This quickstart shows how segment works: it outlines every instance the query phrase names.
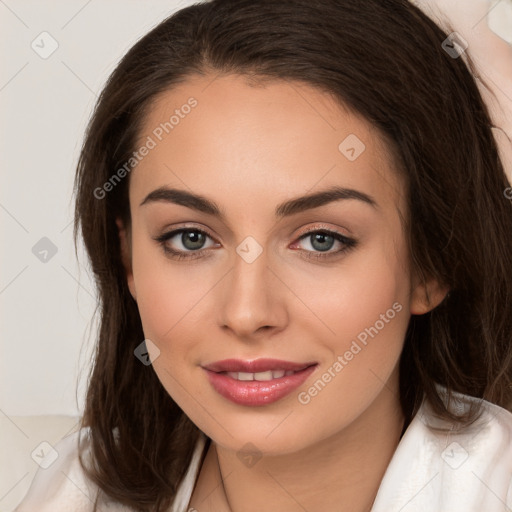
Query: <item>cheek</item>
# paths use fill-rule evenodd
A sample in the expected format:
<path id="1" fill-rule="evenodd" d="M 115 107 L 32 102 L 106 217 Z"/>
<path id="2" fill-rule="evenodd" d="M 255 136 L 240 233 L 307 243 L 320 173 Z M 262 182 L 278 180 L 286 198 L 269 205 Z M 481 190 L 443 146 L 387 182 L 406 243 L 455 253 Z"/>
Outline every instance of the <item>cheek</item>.
<path id="1" fill-rule="evenodd" d="M 194 406 L 195 401 L 191 399 L 190 391 L 193 387 L 194 379 L 188 359 L 192 357 L 193 352 L 201 337 L 197 335 L 205 318 L 204 299 L 213 284 L 209 284 L 203 271 L 200 278 L 199 273 L 189 267 L 185 270 L 185 266 L 173 264 L 154 250 L 140 251 L 138 259 L 134 259 L 134 272 L 137 295 L 137 303 L 145 338 L 151 340 L 159 349 L 158 357 L 152 359 L 152 366 L 160 381 L 168 393 L 181 408 L 188 411 Z M 201 417 L 200 407 L 193 415 Z M 199 367 L 192 370 L 199 371 Z"/>
<path id="2" fill-rule="evenodd" d="M 175 262 L 169 259 L 158 245 L 143 235 L 136 236 L 134 238 L 132 265 L 138 307 L 145 335 L 148 339 L 154 339 L 160 346 L 166 339 L 172 339 L 183 324 L 190 321 L 190 315 L 197 314 L 201 307 L 201 299 L 205 297 L 212 285 L 208 280 L 200 265 L 188 264 L 181 262 Z"/>
<path id="3" fill-rule="evenodd" d="M 407 313 L 409 291 L 410 287 L 407 269 L 403 266 L 404 256 L 403 247 L 390 243 L 384 238 L 353 252 L 345 259 L 331 267 L 319 267 L 308 273 L 304 272 L 300 279 L 295 274 L 294 291 L 307 307 L 301 305 L 302 315 L 296 310 L 296 320 L 302 323 L 304 329 L 307 325 L 318 330 L 319 338 L 329 343 L 333 349 L 341 350 L 359 334 L 377 324 L 377 328 L 382 332 L 387 331 L 391 337 L 403 331 L 408 322 Z M 292 280 L 294 269 L 285 279 Z"/>

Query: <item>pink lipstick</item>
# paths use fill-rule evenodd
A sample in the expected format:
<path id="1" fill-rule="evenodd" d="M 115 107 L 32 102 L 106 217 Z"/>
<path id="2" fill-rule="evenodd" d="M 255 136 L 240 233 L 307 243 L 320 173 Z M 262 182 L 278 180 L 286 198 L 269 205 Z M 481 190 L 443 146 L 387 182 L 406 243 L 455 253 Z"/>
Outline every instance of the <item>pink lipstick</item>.
<path id="1" fill-rule="evenodd" d="M 314 371 L 318 363 L 314 362 L 298 363 L 274 359 L 261 358 L 256 360 L 248 361 L 233 359 L 228 359 L 205 365 L 203 367 L 213 388 L 222 396 L 239 405 L 254 406 L 260 406 L 272 403 L 284 397 L 302 384 Z"/>

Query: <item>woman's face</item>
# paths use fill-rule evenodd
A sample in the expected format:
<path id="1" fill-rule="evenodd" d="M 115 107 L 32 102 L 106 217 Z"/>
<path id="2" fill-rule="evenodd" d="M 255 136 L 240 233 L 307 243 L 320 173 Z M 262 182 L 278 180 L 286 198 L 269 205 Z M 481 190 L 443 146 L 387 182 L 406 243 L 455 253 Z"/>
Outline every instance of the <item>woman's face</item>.
<path id="1" fill-rule="evenodd" d="M 139 309 L 154 368 L 165 389 L 194 423 L 218 444 L 237 450 L 249 441 L 263 452 L 276 454 L 297 451 L 346 429 L 379 403 L 398 404 L 398 363 L 410 314 L 426 312 L 421 286 L 415 284 L 409 269 L 407 247 L 399 212 L 406 213 L 404 187 L 382 140 L 369 123 L 339 106 L 332 98 L 314 88 L 296 83 L 275 82 L 252 87 L 241 76 L 195 76 L 159 97 L 144 122 L 138 147 L 140 161 L 130 175 L 131 263 L 127 265 L 128 284 Z M 205 366 L 226 359 L 249 361 L 268 358 L 297 363 L 297 369 L 315 363 L 311 368 L 289 375 L 264 371 L 228 375 L 206 370 Z M 173 203 L 178 194 L 163 193 L 147 198 L 154 190 L 177 189 L 191 198 Z M 336 188 L 341 192 L 309 201 L 302 199 Z M 186 227 L 188 231 L 157 241 L 162 235 Z M 185 258 L 177 259 L 164 249 L 177 251 Z M 123 228 L 120 239 L 126 244 Z"/>

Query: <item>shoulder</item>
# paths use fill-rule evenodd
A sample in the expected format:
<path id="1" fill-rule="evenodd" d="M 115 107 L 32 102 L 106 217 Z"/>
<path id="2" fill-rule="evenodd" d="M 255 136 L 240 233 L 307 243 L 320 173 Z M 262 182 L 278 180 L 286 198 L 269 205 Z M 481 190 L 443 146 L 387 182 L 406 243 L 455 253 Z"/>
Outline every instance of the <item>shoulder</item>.
<path id="1" fill-rule="evenodd" d="M 458 394 L 454 406 L 467 408 L 472 403 L 480 404 L 481 413 L 478 419 L 468 427 L 462 428 L 448 422 L 436 425 L 426 406 L 421 419 L 428 431 L 427 435 L 437 459 L 434 466 L 438 471 L 439 481 L 436 485 L 444 500 L 455 510 L 462 504 L 491 512 L 498 511 L 512 507 L 512 413 L 503 408 L 489 402 L 466 395 Z M 431 426 L 444 428 L 445 432 L 437 433 Z M 449 493 L 442 489 L 451 489 Z"/>
<path id="2" fill-rule="evenodd" d="M 417 419 L 423 426 L 424 432 L 433 443 L 439 448 L 443 448 L 447 441 L 460 444 L 467 453 L 467 460 L 472 456 L 479 459 L 482 464 L 486 460 L 498 467 L 512 478 L 512 412 L 488 401 L 459 393 L 454 393 L 454 399 L 449 405 L 449 409 L 455 412 L 467 411 L 472 404 L 480 406 L 480 414 L 475 422 L 466 427 L 462 427 L 454 423 L 436 417 L 427 403 L 422 406 Z"/>
<path id="3" fill-rule="evenodd" d="M 67 436 L 55 445 L 54 449 L 57 454 L 56 459 L 54 453 L 48 454 L 37 472 L 25 497 L 14 512 L 93 512 L 97 497 L 101 494 L 99 487 L 89 479 L 82 468 L 79 458 L 79 452 L 88 467 L 92 461 L 90 437 L 91 433 L 89 428 L 83 428 Z M 207 437 L 202 433 L 195 448 L 191 463 L 187 469 L 185 477 L 178 490 L 172 511 L 180 512 L 186 510 L 198 473 Z M 131 508 L 105 499 L 101 495 L 98 501 L 98 511 L 107 512 L 134 512 Z"/>
<path id="4" fill-rule="evenodd" d="M 403 510 L 432 511 L 441 511 L 459 512 L 471 510 L 484 510 L 488 512 L 501 512 L 512 507 L 512 413 L 492 403 L 466 395 L 456 394 L 456 399 L 450 407 L 456 410 L 462 407 L 466 409 L 474 402 L 481 404 L 481 414 L 472 425 L 462 428 L 456 424 L 436 417 L 427 402 L 423 404 L 402 438 L 383 478 L 373 512 Z"/>
<path id="5" fill-rule="evenodd" d="M 90 453 L 90 432 L 87 427 L 65 437 L 54 447 L 57 457 L 54 452 L 45 459 L 37 472 L 25 497 L 15 510 L 15 512 L 70 512 L 92 512 L 99 488 L 88 479 L 80 463 L 79 456 L 79 447 L 81 447 L 84 457 L 88 457 Z M 106 507 L 102 504 L 102 509 L 119 512 L 129 510 L 124 507 Z"/>
<path id="6" fill-rule="evenodd" d="M 463 428 L 451 422 L 434 417 L 427 403 L 423 406 L 418 419 L 422 426 L 417 430 L 418 437 L 423 436 L 423 445 L 429 455 L 426 460 L 435 477 L 432 486 L 446 510 L 462 510 L 461 506 L 488 511 L 499 511 L 512 504 L 512 413 L 503 408 L 484 400 L 461 394 L 455 394 L 455 400 L 448 406 L 455 411 L 467 410 L 471 404 L 480 405 L 480 415 L 474 423 Z"/>
<path id="7" fill-rule="evenodd" d="M 467 428 L 448 436 L 447 440 L 451 442 L 443 452 L 445 459 L 449 459 L 452 453 L 449 448 L 453 448 L 454 454 L 461 452 L 461 463 L 460 468 L 464 470 L 469 485 L 471 481 L 471 493 L 486 501 L 493 504 L 489 510 L 499 510 L 512 508 L 512 412 L 492 403 L 464 395 L 460 398 L 468 403 L 477 402 L 481 404 L 481 415 L 475 423 Z M 453 468 L 448 464 L 452 474 L 459 465 L 455 464 Z M 468 467 L 464 469 L 466 463 Z"/>

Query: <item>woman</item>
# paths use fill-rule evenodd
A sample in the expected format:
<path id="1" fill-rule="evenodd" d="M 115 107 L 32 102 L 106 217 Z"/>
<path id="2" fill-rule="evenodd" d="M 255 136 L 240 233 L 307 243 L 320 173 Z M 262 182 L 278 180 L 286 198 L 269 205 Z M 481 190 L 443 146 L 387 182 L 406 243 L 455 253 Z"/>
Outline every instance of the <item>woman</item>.
<path id="1" fill-rule="evenodd" d="M 59 461 L 37 476 L 18 512 L 33 510 L 256 511 L 341 510 L 382 512 L 409 510 L 498 512 L 512 506 L 512 238 L 512 203 L 503 195 L 509 185 L 493 135 L 489 114 L 471 74 L 471 59 L 463 44 L 406 1 L 215 0 L 182 9 L 152 30 L 127 53 L 105 86 L 89 126 L 77 170 L 75 235 L 81 230 L 101 295 L 101 327 L 81 431 L 59 443 Z"/>

